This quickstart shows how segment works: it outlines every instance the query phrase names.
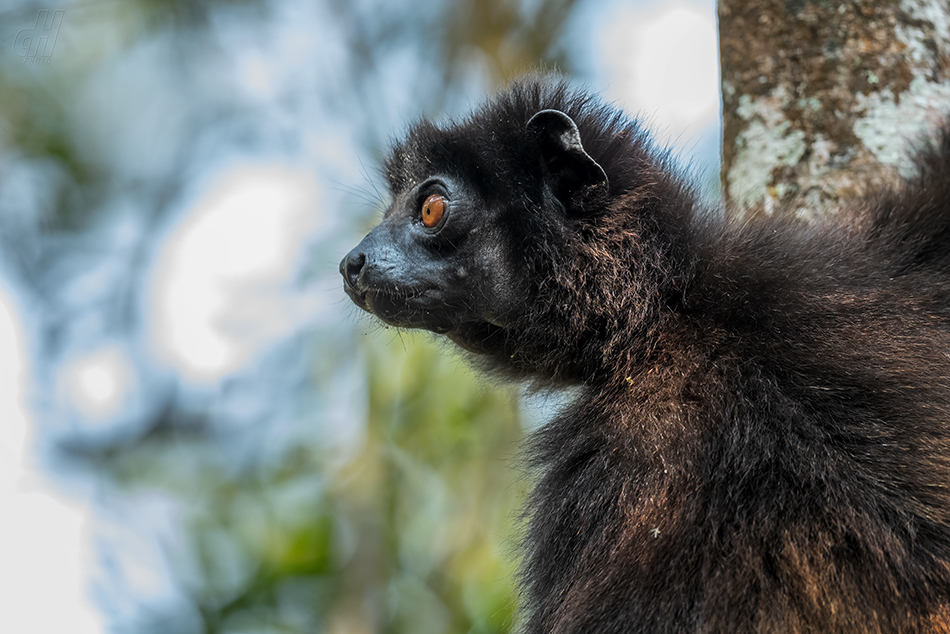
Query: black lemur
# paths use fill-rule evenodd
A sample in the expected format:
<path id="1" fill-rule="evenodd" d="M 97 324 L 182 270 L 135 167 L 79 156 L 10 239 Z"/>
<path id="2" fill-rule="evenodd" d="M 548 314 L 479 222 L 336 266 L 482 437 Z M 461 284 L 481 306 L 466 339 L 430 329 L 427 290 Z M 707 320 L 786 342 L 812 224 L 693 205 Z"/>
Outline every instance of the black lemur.
<path id="1" fill-rule="evenodd" d="M 555 78 L 523 79 L 465 118 L 442 126 L 420 121 L 394 149 L 384 167 L 393 197 L 382 221 L 341 263 L 345 291 L 357 305 L 396 327 L 422 328 L 446 335 L 489 370 L 546 387 L 574 386 L 574 400 L 530 440 L 528 454 L 537 481 L 528 503 L 522 571 L 523 630 L 528 633 L 950 632 L 950 133 L 942 132 L 917 157 L 917 173 L 900 187 L 855 202 L 824 222 L 805 224 L 762 215 L 741 220 L 703 206 L 696 192 L 637 122 Z"/>

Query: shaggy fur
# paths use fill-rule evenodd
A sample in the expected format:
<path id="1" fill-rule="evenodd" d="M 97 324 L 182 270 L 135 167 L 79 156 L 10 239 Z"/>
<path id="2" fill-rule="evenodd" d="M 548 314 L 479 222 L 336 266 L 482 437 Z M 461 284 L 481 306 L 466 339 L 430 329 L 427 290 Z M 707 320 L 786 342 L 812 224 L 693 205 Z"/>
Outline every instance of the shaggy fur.
<path id="1" fill-rule="evenodd" d="M 542 78 L 518 83 L 464 120 L 441 127 L 422 122 L 395 148 L 386 168 L 396 201 L 435 173 L 464 183 L 468 204 L 491 221 L 490 240 L 503 262 L 506 283 L 468 289 L 471 305 L 501 301 L 491 321 L 464 320 L 434 327 L 410 318 L 388 322 L 444 332 L 491 370 L 546 386 L 576 386 L 577 398 L 531 439 L 529 454 L 538 480 L 530 497 L 522 574 L 525 633 L 950 632 L 950 134 L 939 137 L 919 155 L 919 174 L 898 190 L 857 202 L 824 224 L 797 224 L 773 216 L 734 222 L 702 207 L 693 191 L 635 122 L 558 82 Z M 610 186 L 606 194 L 553 198 L 528 120 L 545 108 L 562 111 L 575 122 L 586 153 L 603 168 Z M 369 255 L 354 252 L 341 264 L 353 300 L 376 313 L 359 276 Z M 432 258 L 469 247 L 457 236 L 451 246 L 432 247 Z"/>

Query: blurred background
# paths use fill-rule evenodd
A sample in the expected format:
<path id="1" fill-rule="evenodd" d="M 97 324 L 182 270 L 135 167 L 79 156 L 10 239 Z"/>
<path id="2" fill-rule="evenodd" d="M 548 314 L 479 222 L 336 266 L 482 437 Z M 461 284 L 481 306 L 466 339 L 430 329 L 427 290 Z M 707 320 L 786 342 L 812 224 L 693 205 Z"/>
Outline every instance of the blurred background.
<path id="1" fill-rule="evenodd" d="M 516 468 L 520 440 L 556 406 L 557 396 L 533 396 L 479 380 L 448 346 L 424 334 L 387 329 L 357 310 L 342 293 L 337 262 L 378 219 L 387 199 L 377 166 L 391 141 L 422 115 L 437 119 L 462 114 L 512 77 L 536 69 L 557 69 L 643 119 L 716 195 L 720 133 L 715 9 L 711 0 L 426 0 L 419 2 L 384 0 L 95 0 L 71 2 L 6 0 L 0 7 L 0 510 L 0 631 L 7 633 L 481 633 L 509 631 L 516 621 L 517 510 L 528 484 Z"/>

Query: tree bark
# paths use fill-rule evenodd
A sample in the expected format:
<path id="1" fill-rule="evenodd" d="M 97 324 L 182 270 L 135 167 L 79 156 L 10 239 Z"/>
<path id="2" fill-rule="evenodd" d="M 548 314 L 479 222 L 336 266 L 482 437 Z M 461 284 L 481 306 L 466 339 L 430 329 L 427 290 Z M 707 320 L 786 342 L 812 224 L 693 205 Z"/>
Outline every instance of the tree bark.
<path id="1" fill-rule="evenodd" d="M 840 199 L 853 197 L 892 183 L 914 171 L 908 155 L 914 144 L 950 116 L 950 5 L 944 0 L 879 0 L 875 2 L 812 0 L 719 0 L 719 15 L 724 129 L 722 175 L 723 192 L 737 213 L 788 213 L 808 220 L 833 212 Z"/>

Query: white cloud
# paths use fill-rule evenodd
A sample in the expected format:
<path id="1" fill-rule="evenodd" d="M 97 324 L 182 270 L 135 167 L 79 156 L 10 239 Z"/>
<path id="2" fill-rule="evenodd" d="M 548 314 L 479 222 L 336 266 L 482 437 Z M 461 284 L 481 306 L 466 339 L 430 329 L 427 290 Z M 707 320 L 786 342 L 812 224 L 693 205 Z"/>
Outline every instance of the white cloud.
<path id="1" fill-rule="evenodd" d="M 706 6 L 692 2 L 662 3 L 662 9 L 647 11 L 633 7 L 622 7 L 608 18 L 599 52 L 609 83 L 606 90 L 608 96 L 619 101 L 626 110 L 643 115 L 655 133 L 662 138 L 689 142 L 715 122 L 719 112 L 720 95 L 719 82 L 718 39 L 713 5 Z"/>
<path id="2" fill-rule="evenodd" d="M 0 429 L 0 505 L 5 517 L 0 523 L 0 605 L 0 631 L 16 634 L 48 634 L 52 632 L 69 632 L 73 634 L 98 634 L 103 631 L 101 619 L 86 597 L 85 574 L 90 565 L 85 526 L 88 510 L 65 502 L 50 493 L 30 460 L 30 432 L 23 400 L 28 374 L 26 340 L 13 296 L 0 286 Z"/>
<path id="3" fill-rule="evenodd" d="M 87 422 L 98 423 L 106 423 L 118 414 L 134 389 L 135 373 L 131 363 L 118 346 L 107 346 L 87 354 L 82 355 L 66 363 L 62 369 L 59 382 L 59 391 L 65 399 Z"/>
<path id="4" fill-rule="evenodd" d="M 213 382 L 240 368 L 281 335 L 288 334 L 314 311 L 315 294 L 294 293 L 291 286 L 318 218 L 315 181 L 307 174 L 273 166 L 255 166 L 231 170 L 220 176 L 186 214 L 182 223 L 172 232 L 157 261 L 151 294 L 152 310 L 151 336 L 161 357 L 190 379 L 199 382 Z"/>

